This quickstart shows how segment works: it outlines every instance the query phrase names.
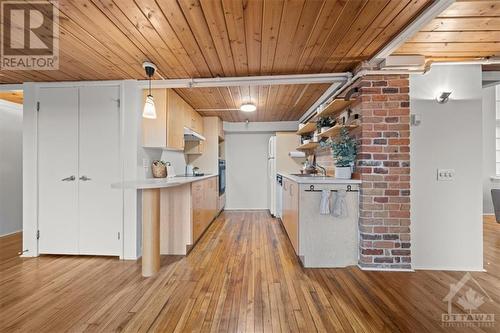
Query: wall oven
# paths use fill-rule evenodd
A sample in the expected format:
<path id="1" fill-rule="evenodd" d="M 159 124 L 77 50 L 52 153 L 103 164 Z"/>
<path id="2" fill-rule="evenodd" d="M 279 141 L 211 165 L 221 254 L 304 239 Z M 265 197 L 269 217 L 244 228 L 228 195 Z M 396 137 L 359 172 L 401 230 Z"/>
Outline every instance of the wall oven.
<path id="1" fill-rule="evenodd" d="M 225 193 L 225 187 L 226 181 L 225 176 L 226 164 L 225 160 L 220 159 L 219 162 L 219 196 Z"/>

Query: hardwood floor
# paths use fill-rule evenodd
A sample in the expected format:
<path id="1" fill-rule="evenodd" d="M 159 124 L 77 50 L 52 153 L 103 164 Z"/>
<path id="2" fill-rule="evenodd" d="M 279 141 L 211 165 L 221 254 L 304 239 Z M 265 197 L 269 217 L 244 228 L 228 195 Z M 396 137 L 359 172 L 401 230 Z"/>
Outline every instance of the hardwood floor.
<path id="1" fill-rule="evenodd" d="M 0 332 L 54 332 L 141 331 L 176 332 L 202 331 L 207 332 L 312 332 L 316 331 L 329 332 L 341 331 L 356 332 L 499 332 L 500 322 L 495 327 L 477 328 L 459 328 L 441 327 L 441 314 L 447 312 L 447 304 L 442 300 L 449 291 L 449 285 L 461 279 L 464 272 L 419 271 L 414 273 L 363 271 L 356 267 L 341 269 L 302 269 L 280 224 L 265 212 L 225 212 L 214 222 L 188 257 L 163 257 L 160 273 L 152 278 L 142 278 L 140 263 L 97 257 L 45 256 L 33 259 L 13 259 L 0 261 Z M 485 222 L 485 266 L 488 272 L 471 274 L 493 299 L 480 306 L 481 312 L 494 314 L 500 319 L 500 225 L 488 218 Z"/>

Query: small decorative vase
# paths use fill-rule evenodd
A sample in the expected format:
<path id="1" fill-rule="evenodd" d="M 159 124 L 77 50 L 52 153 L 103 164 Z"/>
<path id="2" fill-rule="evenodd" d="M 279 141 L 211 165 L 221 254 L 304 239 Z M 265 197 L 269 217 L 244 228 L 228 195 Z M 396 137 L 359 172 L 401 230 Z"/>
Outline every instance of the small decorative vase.
<path id="1" fill-rule="evenodd" d="M 311 140 L 309 139 L 305 139 L 307 140 L 303 140 L 303 144 L 306 144 L 310 143 Z"/>
<path id="2" fill-rule="evenodd" d="M 321 127 L 321 133 L 323 133 L 330 129 L 330 127 Z"/>
<path id="3" fill-rule="evenodd" d="M 335 178 L 340 179 L 351 179 L 352 174 L 352 170 L 351 167 L 337 167 L 336 165 L 335 170 Z"/>

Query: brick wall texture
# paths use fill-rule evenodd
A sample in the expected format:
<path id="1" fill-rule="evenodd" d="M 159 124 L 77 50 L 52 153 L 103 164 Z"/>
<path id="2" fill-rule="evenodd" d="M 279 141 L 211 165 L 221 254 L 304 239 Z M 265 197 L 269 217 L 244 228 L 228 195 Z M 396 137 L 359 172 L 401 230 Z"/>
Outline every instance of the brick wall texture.
<path id="1" fill-rule="evenodd" d="M 359 85 L 360 93 L 352 109 L 361 115 L 361 126 L 352 133 L 359 141 L 356 176 L 361 178 L 359 231 L 360 229 L 360 266 L 368 268 L 411 269 L 410 206 L 410 120 L 409 97 L 409 81 L 407 75 L 372 75 L 363 77 Z M 317 152 L 317 162 L 321 165 L 326 165 L 329 170 L 333 170 L 333 161 L 330 149 L 322 149 Z"/>

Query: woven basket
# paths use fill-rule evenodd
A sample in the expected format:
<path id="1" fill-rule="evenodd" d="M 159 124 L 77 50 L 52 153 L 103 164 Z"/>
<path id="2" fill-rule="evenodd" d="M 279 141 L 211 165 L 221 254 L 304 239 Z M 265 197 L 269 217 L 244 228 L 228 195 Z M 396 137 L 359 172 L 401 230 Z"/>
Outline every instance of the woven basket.
<path id="1" fill-rule="evenodd" d="M 167 177 L 167 173 L 166 166 L 163 164 L 159 163 L 155 165 L 154 163 L 152 166 L 152 173 L 154 178 L 165 178 Z"/>

